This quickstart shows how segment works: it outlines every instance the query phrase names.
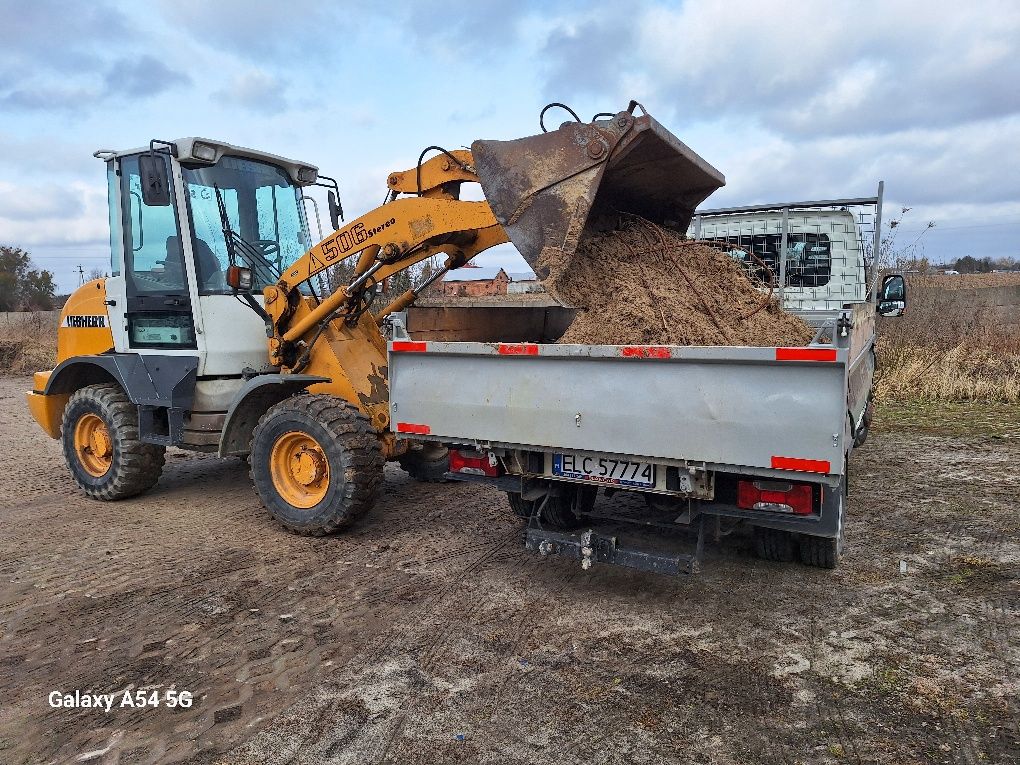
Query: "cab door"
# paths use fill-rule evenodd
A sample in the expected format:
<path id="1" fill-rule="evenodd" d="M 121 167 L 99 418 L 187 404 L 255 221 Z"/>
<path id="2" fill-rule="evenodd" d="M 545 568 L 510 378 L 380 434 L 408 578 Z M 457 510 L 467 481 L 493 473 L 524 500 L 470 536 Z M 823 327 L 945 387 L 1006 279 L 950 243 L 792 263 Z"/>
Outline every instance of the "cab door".
<path id="1" fill-rule="evenodd" d="M 188 265 L 182 238 L 173 182 L 169 184 L 170 204 L 162 206 L 148 205 L 143 198 L 138 154 L 120 157 L 120 196 L 122 219 L 124 258 L 125 321 L 127 347 L 133 351 L 151 349 L 175 355 L 177 351 L 198 355 Z M 157 154 L 158 159 L 166 163 L 167 177 L 171 177 L 169 158 L 166 154 Z"/>

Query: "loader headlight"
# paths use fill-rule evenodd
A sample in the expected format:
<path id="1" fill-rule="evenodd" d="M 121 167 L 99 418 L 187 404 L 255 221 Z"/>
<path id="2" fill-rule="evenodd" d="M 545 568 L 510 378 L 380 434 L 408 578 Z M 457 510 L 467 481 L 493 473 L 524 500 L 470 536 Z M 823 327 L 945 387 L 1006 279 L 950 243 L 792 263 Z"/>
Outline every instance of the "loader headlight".
<path id="1" fill-rule="evenodd" d="M 316 183 L 318 170 L 310 167 L 300 167 L 297 174 L 298 181 L 304 183 Z"/>
<path id="2" fill-rule="evenodd" d="M 233 289 L 237 291 L 249 291 L 252 286 L 252 273 L 251 269 L 234 265 L 228 267 L 226 277 L 227 284 Z"/>
<path id="3" fill-rule="evenodd" d="M 214 162 L 216 159 L 217 151 L 215 146 L 195 141 L 192 146 L 192 156 L 197 159 L 210 162 Z"/>

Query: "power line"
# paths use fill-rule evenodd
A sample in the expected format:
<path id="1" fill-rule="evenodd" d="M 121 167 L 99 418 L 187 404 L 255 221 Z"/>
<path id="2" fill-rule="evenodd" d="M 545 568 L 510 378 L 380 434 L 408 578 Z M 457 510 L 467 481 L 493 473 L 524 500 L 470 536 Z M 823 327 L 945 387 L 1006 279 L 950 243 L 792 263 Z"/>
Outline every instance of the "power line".
<path id="1" fill-rule="evenodd" d="M 1020 226 L 1020 221 L 983 224 L 975 224 L 960 226 L 942 226 L 936 225 L 933 230 L 942 231 L 979 228 L 987 228 L 1003 226 Z M 911 233 L 928 230 L 928 227 L 920 228 L 901 228 L 897 226 L 895 230 L 907 233 Z"/>

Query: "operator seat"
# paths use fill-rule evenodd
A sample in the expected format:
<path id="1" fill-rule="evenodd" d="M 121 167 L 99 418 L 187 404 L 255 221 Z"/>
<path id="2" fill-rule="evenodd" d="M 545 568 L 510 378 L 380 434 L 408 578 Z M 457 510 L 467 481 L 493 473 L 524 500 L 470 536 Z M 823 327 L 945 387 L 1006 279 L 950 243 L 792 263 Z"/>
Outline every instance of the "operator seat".
<path id="1" fill-rule="evenodd" d="M 204 240 L 195 238 L 194 242 L 195 246 L 194 252 L 196 261 L 196 269 L 202 289 L 209 289 L 218 290 L 225 286 L 225 281 L 220 262 L 211 248 Z M 167 259 L 164 268 L 169 270 L 168 266 L 172 261 L 182 269 L 181 283 L 183 287 L 183 253 L 178 236 L 171 236 L 166 239 Z"/>

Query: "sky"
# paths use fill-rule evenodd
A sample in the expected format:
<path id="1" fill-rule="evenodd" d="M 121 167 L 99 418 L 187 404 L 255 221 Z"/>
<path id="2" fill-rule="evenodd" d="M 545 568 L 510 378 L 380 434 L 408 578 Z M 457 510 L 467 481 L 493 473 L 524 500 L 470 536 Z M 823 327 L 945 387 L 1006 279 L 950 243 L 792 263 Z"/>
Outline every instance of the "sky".
<path id="1" fill-rule="evenodd" d="M 153 0 L 149 2 L 0 0 L 0 243 L 28 249 L 38 265 L 53 271 L 61 292 L 78 285 L 78 269 L 105 268 L 109 258 L 105 173 L 92 151 L 146 146 L 151 138 L 205 136 L 306 161 L 338 179 L 349 220 L 382 202 L 388 172 L 413 167 L 422 148 L 434 144 L 457 149 L 477 139 L 509 139 L 538 133 L 538 111 L 551 100 L 569 104 L 582 116 L 623 110 L 632 98 L 725 175 L 728 183 L 705 203 L 707 207 L 874 195 L 879 180 L 885 180 L 887 217 L 902 217 L 898 241 L 939 262 L 963 256 L 1020 256 L 1020 6 L 1018 2 L 725 0 L 593 3 L 576 1 L 362 2 L 231 0 Z M 504 247 L 479 256 L 481 264 L 527 269 L 512 248 Z"/>

